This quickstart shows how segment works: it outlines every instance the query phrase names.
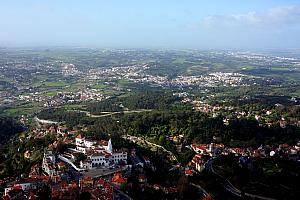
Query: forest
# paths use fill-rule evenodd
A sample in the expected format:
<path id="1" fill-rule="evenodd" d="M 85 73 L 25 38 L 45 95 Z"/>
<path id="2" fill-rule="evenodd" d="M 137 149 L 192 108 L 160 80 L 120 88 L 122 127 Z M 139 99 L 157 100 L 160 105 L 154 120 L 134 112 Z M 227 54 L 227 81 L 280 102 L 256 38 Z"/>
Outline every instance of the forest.
<path id="1" fill-rule="evenodd" d="M 213 137 L 221 138 L 219 142 L 229 146 L 258 146 L 262 144 L 273 144 L 288 143 L 292 144 L 300 139 L 299 134 L 299 127 L 288 125 L 283 129 L 277 123 L 270 127 L 264 126 L 260 126 L 256 120 L 251 118 L 231 119 L 228 125 L 223 124 L 223 116 L 213 117 L 200 112 L 185 110 L 170 110 L 146 112 L 130 114 L 120 114 L 108 117 L 100 118 L 89 118 L 83 115 L 83 113 L 69 112 L 62 110 L 52 109 L 41 112 L 39 117 L 46 117 L 46 119 L 61 120 L 70 125 L 78 125 L 83 124 L 88 125 L 89 135 L 97 138 L 107 134 L 116 137 L 126 134 L 146 137 L 156 142 L 168 146 L 172 146 L 167 137 L 182 134 L 184 135 L 184 143 L 188 143 L 192 142 L 199 143 L 207 143 L 214 142 Z"/>
<path id="2" fill-rule="evenodd" d="M 16 120 L 10 117 L 0 117 L 0 144 L 5 142 L 6 141 L 11 137 L 17 133 L 19 133 L 25 130 L 25 127 L 22 125 Z"/>
<path id="3" fill-rule="evenodd" d="M 147 91 L 146 91 L 144 92 L 137 92 L 124 97 L 116 97 L 107 99 L 103 101 L 97 102 L 92 102 L 87 105 L 87 110 L 93 114 L 98 114 L 102 112 L 112 112 L 128 110 L 149 109 L 155 109 L 162 110 L 171 109 L 175 109 L 181 106 L 189 107 L 184 105 L 180 102 L 182 98 L 172 95 L 174 94 L 170 92 Z"/>

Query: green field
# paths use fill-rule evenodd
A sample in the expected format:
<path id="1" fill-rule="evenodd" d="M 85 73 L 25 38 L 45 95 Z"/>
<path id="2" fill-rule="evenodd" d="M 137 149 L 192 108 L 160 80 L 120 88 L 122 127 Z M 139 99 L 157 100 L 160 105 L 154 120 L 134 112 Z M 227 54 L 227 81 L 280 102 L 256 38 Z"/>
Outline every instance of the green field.
<path id="1" fill-rule="evenodd" d="M 39 112 L 43 107 L 42 103 L 35 102 L 31 103 L 32 102 L 26 103 L 26 102 L 24 103 L 16 104 L 10 107 L 4 109 L 3 114 L 10 116 L 20 117 L 19 116 L 21 115 L 30 116 L 34 114 L 35 113 Z"/>

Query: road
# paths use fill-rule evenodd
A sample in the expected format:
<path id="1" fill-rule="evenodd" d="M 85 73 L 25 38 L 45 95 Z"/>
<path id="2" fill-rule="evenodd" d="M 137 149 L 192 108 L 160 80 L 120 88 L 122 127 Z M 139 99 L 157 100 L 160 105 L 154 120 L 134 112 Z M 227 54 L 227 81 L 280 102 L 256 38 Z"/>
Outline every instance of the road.
<path id="1" fill-rule="evenodd" d="M 72 166 L 67 163 L 65 164 L 68 164 L 69 168 L 69 171 L 75 181 L 76 180 L 78 183 L 79 181 L 79 180 L 81 177 L 80 172 L 76 171 Z"/>
<path id="2" fill-rule="evenodd" d="M 205 188 L 203 188 L 199 185 L 192 183 L 189 184 L 197 188 L 202 192 L 204 197 L 206 197 L 211 196 L 203 189 Z"/>
<path id="3" fill-rule="evenodd" d="M 53 121 L 49 120 L 39 119 L 36 115 L 34 118 L 35 121 L 43 124 L 58 124 L 58 122 Z"/>
<path id="4" fill-rule="evenodd" d="M 122 191 L 118 189 L 114 186 L 113 188 L 114 192 L 114 200 L 133 200 L 132 198 Z"/>
<path id="5" fill-rule="evenodd" d="M 139 110 L 132 110 L 126 111 L 110 112 L 101 112 L 101 114 L 100 115 L 96 115 L 92 114 L 88 111 L 78 110 L 69 110 L 67 111 L 72 111 L 85 113 L 88 117 L 95 118 L 100 118 L 114 115 L 119 114 L 128 114 L 132 113 L 149 112 L 153 110 L 149 109 L 141 109 Z"/>
<path id="6" fill-rule="evenodd" d="M 231 193 L 236 196 L 241 197 L 243 196 L 241 191 L 237 188 L 226 178 L 216 172 L 213 167 L 213 163 L 215 158 L 211 158 L 210 161 L 209 159 L 205 165 L 205 170 L 206 168 L 209 172 L 210 171 L 217 176 L 222 180 L 222 184 L 225 190 Z M 244 193 L 244 196 L 249 197 L 253 198 L 251 199 L 264 200 L 277 200 L 275 199 L 263 196 L 248 193 Z"/>
<path id="7" fill-rule="evenodd" d="M 162 146 L 148 141 L 140 137 L 128 135 L 127 136 L 123 136 L 123 138 L 131 141 L 135 143 L 138 141 L 143 142 L 144 142 L 148 145 L 154 147 L 152 146 L 159 148 L 160 148 L 169 155 L 172 161 L 177 161 L 175 162 L 179 163 L 175 155 L 170 151 L 166 149 Z"/>

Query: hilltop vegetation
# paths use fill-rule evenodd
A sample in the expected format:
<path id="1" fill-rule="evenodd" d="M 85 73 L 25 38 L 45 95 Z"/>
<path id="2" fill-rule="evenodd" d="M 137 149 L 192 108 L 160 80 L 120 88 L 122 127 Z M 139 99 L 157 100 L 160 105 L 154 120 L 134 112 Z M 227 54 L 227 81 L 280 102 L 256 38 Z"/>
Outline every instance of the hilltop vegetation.
<path id="1" fill-rule="evenodd" d="M 5 143 L 8 139 L 16 134 L 21 132 L 25 130 L 23 126 L 18 122 L 14 119 L 9 117 L 1 117 L 0 115 L 0 143 Z"/>
<path id="2" fill-rule="evenodd" d="M 175 109 L 179 106 L 185 106 L 179 101 L 183 99 L 182 98 L 175 96 L 170 92 L 143 91 L 145 92 L 140 92 L 134 93 L 124 97 L 106 99 L 106 100 L 99 102 L 93 102 L 88 104 L 87 110 L 93 114 L 98 114 L 102 112 L 115 112 L 128 110 L 151 109 L 165 110 L 168 109 Z"/>

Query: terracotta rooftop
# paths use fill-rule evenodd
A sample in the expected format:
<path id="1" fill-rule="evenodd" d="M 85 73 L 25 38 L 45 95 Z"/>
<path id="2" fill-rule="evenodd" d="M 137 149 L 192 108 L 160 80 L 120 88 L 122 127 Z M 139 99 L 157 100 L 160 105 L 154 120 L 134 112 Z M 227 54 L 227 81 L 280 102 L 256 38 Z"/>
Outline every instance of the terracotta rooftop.
<path id="1" fill-rule="evenodd" d="M 81 134 L 78 134 L 76 137 L 76 138 L 81 139 L 83 138 Z"/>
<path id="2" fill-rule="evenodd" d="M 115 173 L 112 179 L 112 182 L 118 184 L 122 184 L 127 182 L 127 180 L 125 177 L 124 179 L 121 173 Z"/>
<path id="3" fill-rule="evenodd" d="M 192 175 L 193 173 L 193 171 L 189 169 L 187 170 L 185 170 L 185 174 L 188 175 Z"/>

